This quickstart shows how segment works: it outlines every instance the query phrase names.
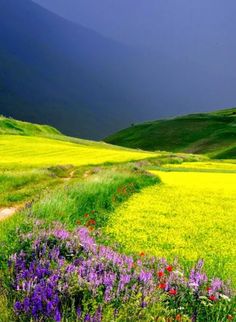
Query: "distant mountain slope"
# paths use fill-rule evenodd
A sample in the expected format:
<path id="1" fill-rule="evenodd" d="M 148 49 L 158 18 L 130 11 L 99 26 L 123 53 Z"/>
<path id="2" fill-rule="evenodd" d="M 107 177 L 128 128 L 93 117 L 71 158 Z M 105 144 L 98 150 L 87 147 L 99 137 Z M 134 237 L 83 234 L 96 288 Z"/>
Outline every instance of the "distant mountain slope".
<path id="1" fill-rule="evenodd" d="M 36 124 L 5 117 L 0 115 L 0 146 L 5 137 L 8 136 L 8 137 L 12 136 L 12 140 L 14 140 L 14 136 L 19 136 L 38 137 L 44 139 L 51 139 L 55 141 L 62 141 L 66 142 L 73 143 L 83 146 L 88 146 L 112 150 L 115 151 L 132 152 L 136 153 L 137 151 L 130 149 L 113 145 L 108 144 L 102 141 L 95 141 L 83 139 L 75 137 L 66 136 L 57 129 L 53 127 L 48 125 Z M 19 150 L 21 147 L 19 144 Z"/>
<path id="2" fill-rule="evenodd" d="M 217 111 L 210 113 L 194 114 L 173 118 L 138 124 L 114 134 L 106 138 L 105 141 L 109 143 L 132 148 L 137 148 L 145 150 L 162 150 L 176 152 L 186 152 L 206 154 L 218 158 L 236 158 L 236 108 Z"/>
<path id="3" fill-rule="evenodd" d="M 179 45 L 180 53 L 176 56 L 172 50 L 173 38 L 178 43 L 178 37 L 170 38 L 164 31 L 165 24 L 175 16 L 175 9 L 164 16 L 159 12 L 158 26 L 159 34 L 154 51 L 149 48 L 132 48 L 102 36 L 95 32 L 68 21 L 50 12 L 29 0 L 0 0 L 0 114 L 27 121 L 52 125 L 68 135 L 86 138 L 98 139 L 136 122 L 181 114 L 193 113 L 198 106 L 199 111 L 204 111 L 206 107 L 210 110 L 214 107 L 231 106 L 236 99 L 235 85 L 234 60 L 234 38 L 227 42 L 228 46 L 222 46 L 223 53 L 214 46 L 208 51 L 209 38 L 214 43 L 216 42 L 204 31 L 208 36 L 205 44 L 201 49 L 201 54 L 196 61 L 189 51 L 188 59 L 180 42 Z M 180 38 L 187 47 L 192 48 L 191 44 L 197 40 L 190 32 L 187 37 Z M 161 39 L 166 39 L 170 46 L 161 45 Z M 190 28 L 182 28 L 188 33 Z"/>
<path id="4" fill-rule="evenodd" d="M 129 97 L 126 85 L 130 80 L 131 74 L 126 68 L 131 60 L 132 54 L 129 48 L 105 38 L 96 33 L 57 16 L 29 0 L 0 0 L 0 114 L 33 122 L 51 124 L 57 127 L 65 133 L 76 136 L 92 138 L 102 137 L 115 129 L 130 123 L 130 113 L 137 103 Z M 127 76 L 124 80 L 124 70 Z"/>

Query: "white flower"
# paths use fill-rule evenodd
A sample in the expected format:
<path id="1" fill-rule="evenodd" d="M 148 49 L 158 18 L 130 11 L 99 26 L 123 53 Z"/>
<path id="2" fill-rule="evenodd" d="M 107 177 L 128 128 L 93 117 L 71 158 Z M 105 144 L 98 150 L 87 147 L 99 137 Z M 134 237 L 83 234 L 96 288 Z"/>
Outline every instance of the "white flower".
<path id="1" fill-rule="evenodd" d="M 220 294 L 220 297 L 225 300 L 228 301 L 230 301 L 230 298 L 227 296 L 223 294 Z"/>
<path id="2" fill-rule="evenodd" d="M 181 272 L 177 270 L 176 269 L 173 273 L 179 276 L 183 276 L 184 274 Z"/>

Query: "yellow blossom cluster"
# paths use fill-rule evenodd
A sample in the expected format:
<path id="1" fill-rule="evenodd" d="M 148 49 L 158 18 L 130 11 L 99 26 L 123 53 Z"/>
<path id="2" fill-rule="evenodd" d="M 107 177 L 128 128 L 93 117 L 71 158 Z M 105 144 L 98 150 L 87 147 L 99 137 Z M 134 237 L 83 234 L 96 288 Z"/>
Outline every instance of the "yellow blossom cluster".
<path id="1" fill-rule="evenodd" d="M 108 224 L 107 233 L 111 234 L 116 242 L 120 243 L 127 252 L 143 253 L 171 258 L 178 257 L 183 264 L 190 265 L 193 261 L 204 257 L 208 271 L 222 277 L 233 277 L 236 259 L 236 173 L 186 172 L 173 172 L 151 171 L 162 179 L 162 183 L 145 189 L 139 194 L 134 195 L 131 199 L 115 211 Z"/>

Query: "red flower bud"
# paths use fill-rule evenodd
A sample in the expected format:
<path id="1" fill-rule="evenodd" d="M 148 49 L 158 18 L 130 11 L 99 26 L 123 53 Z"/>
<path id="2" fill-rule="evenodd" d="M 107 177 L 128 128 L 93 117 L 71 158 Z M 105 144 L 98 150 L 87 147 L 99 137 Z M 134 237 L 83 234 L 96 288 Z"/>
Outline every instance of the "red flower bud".
<path id="1" fill-rule="evenodd" d="M 212 301 L 216 301 L 216 297 L 214 295 L 210 295 L 212 296 L 209 296 L 209 299 Z"/>
<path id="2" fill-rule="evenodd" d="M 173 267 L 171 266 L 167 266 L 166 269 L 168 272 L 172 272 L 173 271 Z"/>
<path id="3" fill-rule="evenodd" d="M 157 272 L 158 277 L 160 278 L 164 276 L 164 272 L 162 271 L 158 271 L 160 272 Z"/>
<path id="4" fill-rule="evenodd" d="M 177 292 L 175 289 L 171 289 L 169 292 L 169 294 L 174 296 L 175 294 L 176 296 Z"/>
<path id="5" fill-rule="evenodd" d="M 182 318 L 180 314 L 176 315 L 176 316 L 175 320 L 178 321 L 182 321 Z"/>
<path id="6" fill-rule="evenodd" d="M 160 283 L 158 287 L 161 289 L 165 289 L 166 288 L 166 284 L 164 283 Z"/>

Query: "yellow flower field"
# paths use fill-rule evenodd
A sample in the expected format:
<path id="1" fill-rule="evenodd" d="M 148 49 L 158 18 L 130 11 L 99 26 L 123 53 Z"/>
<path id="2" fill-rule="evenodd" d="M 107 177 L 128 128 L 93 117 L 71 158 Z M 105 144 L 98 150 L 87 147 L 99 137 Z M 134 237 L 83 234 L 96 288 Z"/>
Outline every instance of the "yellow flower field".
<path id="1" fill-rule="evenodd" d="M 119 208 L 110 219 L 107 230 L 124 248 L 128 252 L 144 253 L 168 258 L 179 257 L 181 262 L 187 265 L 199 258 L 205 258 L 207 269 L 214 274 L 224 277 L 234 276 L 236 260 L 236 244 L 235 240 L 236 232 L 236 173 L 208 173 L 186 172 L 162 172 L 152 171 L 161 178 L 162 184 L 147 188 L 139 194 L 134 196 Z"/>
<path id="2" fill-rule="evenodd" d="M 185 162 L 181 164 L 178 164 L 164 165 L 163 168 L 180 169 L 191 169 L 196 170 L 215 171 L 223 171 L 221 172 L 230 171 L 235 171 L 236 173 L 236 165 L 235 160 L 231 160 L 213 161 L 209 160 L 208 162 L 204 161 L 205 162 Z"/>
<path id="3" fill-rule="evenodd" d="M 91 164 L 98 164 L 106 162 L 125 162 L 125 161 L 142 159 L 156 155 L 153 153 L 133 151 L 128 149 L 116 148 L 103 143 L 96 143 L 85 141 L 80 144 L 69 142 L 39 137 L 37 137 L 2 135 L 0 138 L 0 166 L 8 166 L 12 164 L 19 166 L 46 166 L 70 164 L 77 166 Z"/>

